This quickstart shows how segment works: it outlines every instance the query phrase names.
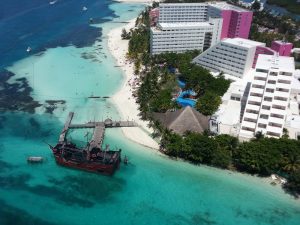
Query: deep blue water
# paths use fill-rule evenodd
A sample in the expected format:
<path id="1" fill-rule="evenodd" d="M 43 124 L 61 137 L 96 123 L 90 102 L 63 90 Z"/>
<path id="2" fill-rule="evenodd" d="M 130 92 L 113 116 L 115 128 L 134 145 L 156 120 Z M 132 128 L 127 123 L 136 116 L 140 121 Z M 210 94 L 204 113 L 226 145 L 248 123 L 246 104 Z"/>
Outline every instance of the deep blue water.
<path id="1" fill-rule="evenodd" d="M 59 0 L 51 6 L 47 0 L 2 0 L 0 10 L 0 69 L 5 67 L 16 61 L 28 56 L 26 50 L 29 45 L 32 49 L 31 55 L 42 51 L 49 47 L 66 46 L 72 44 L 78 47 L 88 46 L 94 43 L 95 39 L 99 37 L 99 32 L 102 29 L 89 26 L 89 19 L 93 18 L 94 22 L 104 21 L 106 16 L 113 17 L 114 13 L 108 7 L 111 1 L 101 0 Z M 83 6 L 88 7 L 87 11 L 82 10 Z"/>

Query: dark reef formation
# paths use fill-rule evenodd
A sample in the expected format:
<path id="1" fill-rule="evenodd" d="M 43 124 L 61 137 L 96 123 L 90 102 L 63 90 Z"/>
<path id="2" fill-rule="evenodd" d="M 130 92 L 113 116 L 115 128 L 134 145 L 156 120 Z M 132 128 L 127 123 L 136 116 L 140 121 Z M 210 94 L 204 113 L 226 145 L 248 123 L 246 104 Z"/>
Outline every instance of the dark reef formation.
<path id="1" fill-rule="evenodd" d="M 30 113 L 34 113 L 36 108 L 42 106 L 39 102 L 34 100 L 30 95 L 31 91 L 32 93 L 32 88 L 30 87 L 26 78 L 21 78 L 17 79 L 15 83 L 9 83 L 8 81 L 11 77 L 15 75 L 11 72 L 6 70 L 0 72 L 0 111 L 22 111 Z"/>

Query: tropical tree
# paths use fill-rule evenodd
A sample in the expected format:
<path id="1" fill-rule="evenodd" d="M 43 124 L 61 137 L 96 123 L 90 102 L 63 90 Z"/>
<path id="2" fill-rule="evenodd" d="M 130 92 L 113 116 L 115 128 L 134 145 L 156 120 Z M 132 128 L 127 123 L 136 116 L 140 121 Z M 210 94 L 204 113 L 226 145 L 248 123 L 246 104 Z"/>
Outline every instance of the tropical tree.
<path id="1" fill-rule="evenodd" d="M 261 6 L 261 3 L 257 0 L 256 0 L 252 3 L 251 8 L 252 10 L 256 11 L 260 10 Z"/>
<path id="2" fill-rule="evenodd" d="M 288 181 L 284 186 L 285 189 L 296 197 L 299 197 L 300 193 L 300 170 L 296 171 L 290 174 Z"/>
<path id="3" fill-rule="evenodd" d="M 296 153 L 290 153 L 288 156 L 284 157 L 284 163 L 285 165 L 283 166 L 283 170 L 287 172 L 294 172 L 298 170 L 300 170 L 300 155 Z"/>
<path id="4" fill-rule="evenodd" d="M 285 139 L 289 138 L 289 134 L 288 129 L 284 128 L 283 129 L 283 133 L 282 138 L 287 138 Z"/>
<path id="5" fill-rule="evenodd" d="M 218 108 L 222 101 L 220 96 L 212 92 L 207 92 L 197 100 L 196 107 L 196 109 L 200 112 L 205 115 L 212 115 Z"/>

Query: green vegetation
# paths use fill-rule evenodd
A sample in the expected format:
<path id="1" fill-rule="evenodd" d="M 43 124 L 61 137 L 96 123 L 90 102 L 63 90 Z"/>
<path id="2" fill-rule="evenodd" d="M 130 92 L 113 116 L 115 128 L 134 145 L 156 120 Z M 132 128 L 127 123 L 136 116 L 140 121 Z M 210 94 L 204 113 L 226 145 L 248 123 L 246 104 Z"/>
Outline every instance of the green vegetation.
<path id="1" fill-rule="evenodd" d="M 217 93 L 210 92 L 206 92 L 204 95 L 199 98 L 196 105 L 196 109 L 200 112 L 205 115 L 211 115 L 215 112 L 216 112 L 219 106 L 222 102 L 221 97 L 216 94 Z"/>
<path id="2" fill-rule="evenodd" d="M 270 4 L 278 5 L 279 6 L 287 9 L 288 11 L 296 14 L 300 14 L 300 4 L 296 2 L 298 1 L 296 0 L 267 0 L 267 3 Z"/>
<path id="3" fill-rule="evenodd" d="M 261 8 L 261 4 L 260 3 L 258 0 L 254 0 L 256 1 L 252 3 L 254 4 L 251 5 L 251 9 L 255 11 L 257 11 Z"/>
<path id="4" fill-rule="evenodd" d="M 253 20 L 250 33 L 250 39 L 257 41 L 263 42 L 267 44 L 267 46 L 271 46 L 271 42 L 274 40 L 281 40 L 285 39 L 287 41 L 292 43 L 296 47 L 300 47 L 300 41 L 296 39 L 296 34 L 299 28 L 299 22 L 293 21 L 290 17 L 286 16 L 275 16 L 271 14 L 267 11 L 263 10 L 264 11 L 255 11 L 254 13 Z"/>
<path id="5" fill-rule="evenodd" d="M 131 37 L 131 32 L 127 32 L 125 28 L 122 29 L 122 34 L 121 35 L 122 39 L 129 40 Z"/>
<path id="6" fill-rule="evenodd" d="M 192 133 L 188 133 L 183 137 L 165 130 L 162 136 L 161 146 L 165 153 L 173 157 L 179 157 L 190 161 L 197 164 L 200 163 L 227 169 L 232 169 L 253 174 L 257 174 L 261 176 L 269 176 L 273 173 L 280 174 L 288 178 L 288 183 L 283 187 L 290 193 L 298 197 L 300 194 L 300 141 L 292 140 L 284 138 L 278 139 L 261 137 L 248 142 L 239 143 L 237 138 L 227 135 L 209 136 L 205 134 Z"/>
<path id="7" fill-rule="evenodd" d="M 170 72 L 168 68 L 178 68 L 178 77 L 186 82 L 186 89 L 193 89 L 196 93 L 196 97 L 198 98 L 197 109 L 205 115 L 212 115 L 218 108 L 221 103 L 221 97 L 227 90 L 231 82 L 227 80 L 222 76 L 214 77 L 205 69 L 192 63 L 191 64 L 192 59 L 198 55 L 200 51 L 191 51 L 179 54 L 173 53 L 165 53 L 151 57 L 147 65 L 148 71 L 144 71 L 144 77 L 142 77 L 142 83 L 138 93 L 138 101 L 141 107 L 140 108 L 143 113 L 146 117 L 145 118 L 153 112 L 165 112 L 168 110 L 180 107 L 172 100 L 172 94 L 175 94 L 179 91 L 176 82 L 176 75 Z M 156 65 L 161 65 L 160 67 Z"/>

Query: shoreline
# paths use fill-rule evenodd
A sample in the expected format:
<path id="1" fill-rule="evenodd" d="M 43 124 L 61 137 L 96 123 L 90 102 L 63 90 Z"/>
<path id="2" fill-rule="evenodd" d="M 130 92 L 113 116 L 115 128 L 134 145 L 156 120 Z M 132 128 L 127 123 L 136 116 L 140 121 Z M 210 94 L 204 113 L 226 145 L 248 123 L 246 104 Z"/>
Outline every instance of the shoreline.
<path id="1" fill-rule="evenodd" d="M 121 40 L 121 33 L 124 28 L 127 30 L 134 27 L 136 18 L 128 21 L 127 25 L 115 28 L 109 31 L 107 35 L 108 37 L 108 48 L 110 52 L 116 61 L 116 66 L 120 67 L 122 71 L 124 78 L 123 84 L 117 92 L 111 98 L 114 105 L 116 106 L 121 117 L 126 120 L 132 120 L 138 124 L 138 127 L 134 128 L 121 128 L 124 135 L 129 139 L 137 143 L 150 148 L 157 150 L 159 149 L 159 144 L 149 135 L 154 131 L 148 127 L 148 121 L 144 121 L 140 119 L 139 114 L 140 113 L 138 104 L 135 101 L 135 99 L 132 95 L 132 88 L 129 83 L 135 78 L 134 71 L 134 64 L 127 61 L 126 56 L 128 50 L 128 46 L 129 40 Z"/>

